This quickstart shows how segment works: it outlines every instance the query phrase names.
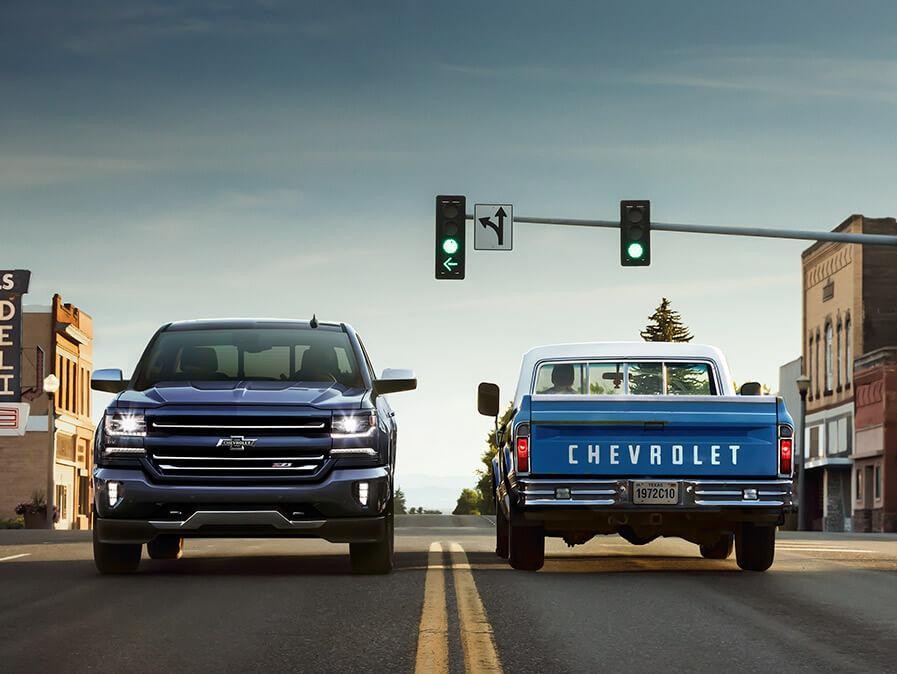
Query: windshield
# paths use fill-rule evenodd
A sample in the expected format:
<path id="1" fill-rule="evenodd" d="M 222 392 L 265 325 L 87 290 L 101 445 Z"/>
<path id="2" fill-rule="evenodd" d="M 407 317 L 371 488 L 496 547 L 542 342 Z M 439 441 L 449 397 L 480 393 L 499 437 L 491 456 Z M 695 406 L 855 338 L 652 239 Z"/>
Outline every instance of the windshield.
<path id="1" fill-rule="evenodd" d="M 263 328 L 254 327 L 242 329 L 204 329 L 164 332 L 159 335 L 144 359 L 135 388 L 142 390 L 163 382 L 196 381 L 281 381 L 338 384 L 348 387 L 361 387 L 363 382 L 347 333 L 323 328 L 312 329 L 299 327 Z"/>
<path id="2" fill-rule="evenodd" d="M 542 364 L 538 370 L 534 389 L 536 394 L 647 395 L 716 395 L 711 366 L 704 362 L 654 362 L 555 362 Z"/>

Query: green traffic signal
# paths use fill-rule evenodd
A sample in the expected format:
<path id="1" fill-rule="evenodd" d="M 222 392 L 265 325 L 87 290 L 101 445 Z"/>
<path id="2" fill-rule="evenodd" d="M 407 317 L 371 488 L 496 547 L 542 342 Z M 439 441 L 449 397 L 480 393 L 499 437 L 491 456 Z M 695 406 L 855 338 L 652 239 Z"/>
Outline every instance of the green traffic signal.
<path id="1" fill-rule="evenodd" d="M 457 240 L 453 238 L 446 238 L 442 244 L 442 248 L 445 253 L 449 255 L 453 255 L 459 251 L 459 245 Z"/>
<path id="2" fill-rule="evenodd" d="M 644 254 L 644 248 L 641 243 L 633 242 L 629 244 L 627 249 L 627 253 L 630 259 L 636 260 L 641 258 Z"/>
<path id="3" fill-rule="evenodd" d="M 648 266 L 651 262 L 650 242 L 651 234 L 650 201 L 644 200 L 625 200 L 620 202 L 620 254 L 622 266 Z"/>

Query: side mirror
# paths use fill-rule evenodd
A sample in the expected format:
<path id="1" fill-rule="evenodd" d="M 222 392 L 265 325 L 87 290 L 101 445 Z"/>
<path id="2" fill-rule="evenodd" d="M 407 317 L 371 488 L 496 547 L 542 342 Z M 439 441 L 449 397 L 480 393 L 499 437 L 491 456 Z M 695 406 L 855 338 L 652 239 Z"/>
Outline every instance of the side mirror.
<path id="1" fill-rule="evenodd" d="M 739 390 L 739 395 L 762 395 L 762 385 L 758 382 L 746 382 L 742 384 Z"/>
<path id="2" fill-rule="evenodd" d="M 500 390 L 497 384 L 486 382 L 481 382 L 478 387 L 478 396 L 477 400 L 478 408 L 478 412 L 482 415 L 492 417 L 497 417 L 499 413 L 500 401 Z"/>
<path id="3" fill-rule="evenodd" d="M 381 377 L 373 381 L 373 389 L 378 394 L 385 394 L 417 389 L 417 380 L 413 371 L 406 369 L 396 369 L 388 368 L 383 370 Z"/>
<path id="4" fill-rule="evenodd" d="M 123 379 L 123 375 L 121 369 L 101 369 L 93 372 L 91 379 L 91 389 L 109 393 L 119 393 L 123 391 L 127 388 L 128 382 Z"/>

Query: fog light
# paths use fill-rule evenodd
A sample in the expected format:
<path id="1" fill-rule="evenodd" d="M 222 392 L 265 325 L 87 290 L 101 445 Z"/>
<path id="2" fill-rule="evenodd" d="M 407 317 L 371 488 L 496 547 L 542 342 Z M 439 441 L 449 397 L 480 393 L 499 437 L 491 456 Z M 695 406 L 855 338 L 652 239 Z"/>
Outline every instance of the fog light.
<path id="1" fill-rule="evenodd" d="M 114 507 L 118 504 L 120 497 L 120 482 L 109 481 L 106 486 L 109 507 Z"/>
<path id="2" fill-rule="evenodd" d="M 743 500 L 758 500 L 758 494 L 757 489 L 743 489 Z"/>
<path id="3" fill-rule="evenodd" d="M 360 482 L 357 487 L 358 491 L 358 499 L 359 503 L 363 506 L 367 506 L 369 497 L 369 484 L 366 482 Z"/>
<path id="4" fill-rule="evenodd" d="M 556 488 L 555 493 L 555 499 L 571 499 L 571 490 L 568 488 Z"/>

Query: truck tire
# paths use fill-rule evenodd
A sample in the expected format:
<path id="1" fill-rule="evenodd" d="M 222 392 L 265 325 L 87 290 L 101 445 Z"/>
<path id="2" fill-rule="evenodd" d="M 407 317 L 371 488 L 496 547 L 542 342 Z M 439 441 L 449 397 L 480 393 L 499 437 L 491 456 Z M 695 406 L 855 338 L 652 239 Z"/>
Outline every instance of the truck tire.
<path id="1" fill-rule="evenodd" d="M 385 519 L 385 534 L 382 540 L 372 543 L 350 543 L 350 557 L 352 573 L 365 575 L 390 573 L 393 567 L 394 547 L 394 514 L 392 501 L 390 502 Z"/>
<path id="2" fill-rule="evenodd" d="M 699 546 L 701 557 L 708 559 L 712 559 L 723 560 L 729 558 L 733 552 L 734 542 L 732 534 L 723 534 L 716 542 L 709 544 L 703 544 Z"/>
<path id="3" fill-rule="evenodd" d="M 136 572 L 140 562 L 142 549 L 141 544 L 119 543 L 112 544 L 99 542 L 96 527 L 93 531 L 93 547 L 94 559 L 96 567 L 101 574 L 124 574 Z"/>
<path id="4" fill-rule="evenodd" d="M 507 519 L 502 510 L 500 502 L 496 501 L 496 507 L 495 524 L 496 532 L 496 546 L 495 551 L 497 556 L 503 559 L 508 559 L 509 555 L 509 524 Z"/>
<path id="5" fill-rule="evenodd" d="M 745 523 L 735 537 L 736 559 L 738 566 L 743 570 L 763 572 L 767 570 L 774 561 L 776 526 L 761 526 Z"/>
<path id="6" fill-rule="evenodd" d="M 156 560 L 176 560 L 182 557 L 184 546 L 184 538 L 172 535 L 161 535 L 147 543 L 147 553 L 150 558 Z"/>
<path id="7" fill-rule="evenodd" d="M 516 570 L 536 571 L 542 568 L 544 564 L 544 555 L 545 541 L 544 532 L 541 527 L 525 526 L 514 525 L 512 520 L 509 524 L 508 550 L 509 554 L 508 558 L 511 566 Z"/>

